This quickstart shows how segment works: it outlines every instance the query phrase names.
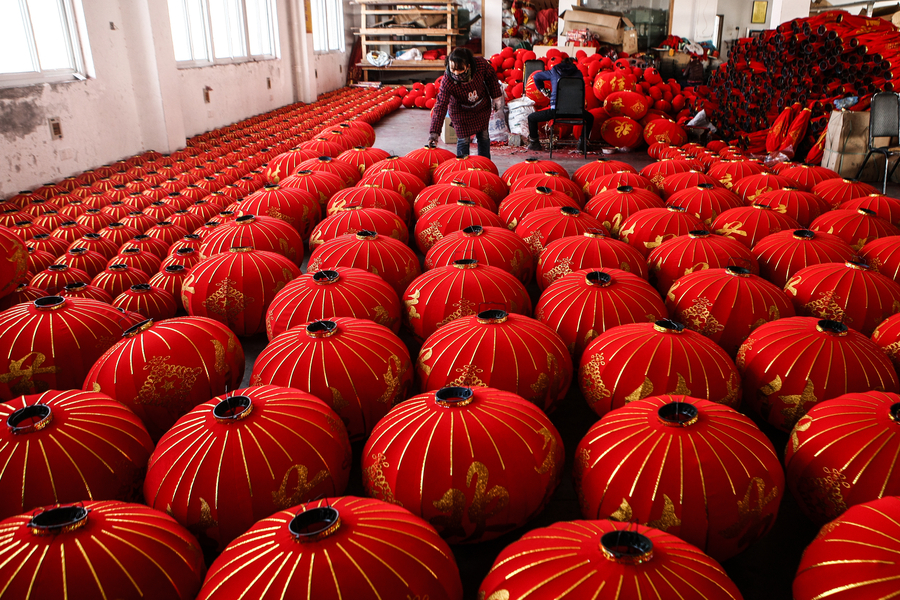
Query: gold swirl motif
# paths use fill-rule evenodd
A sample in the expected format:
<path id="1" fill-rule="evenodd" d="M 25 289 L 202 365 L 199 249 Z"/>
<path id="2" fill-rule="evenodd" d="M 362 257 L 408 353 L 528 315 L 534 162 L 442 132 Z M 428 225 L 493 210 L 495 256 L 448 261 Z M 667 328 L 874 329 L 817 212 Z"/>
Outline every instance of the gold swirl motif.
<path id="1" fill-rule="evenodd" d="M 345 449 L 345 453 L 342 465 L 342 469 L 346 470 L 350 468 L 352 463 L 352 452 L 346 427 L 342 422 L 326 414 L 325 417 L 334 438 L 340 442 Z"/>
<path id="2" fill-rule="evenodd" d="M 266 215 L 275 218 L 282 220 L 292 225 L 296 219 L 287 215 L 279 210 L 279 208 L 274 206 L 267 207 Z M 304 208 L 304 212 L 308 211 L 308 208 Z"/>
<path id="3" fill-rule="evenodd" d="M 508 506 L 509 494 L 505 487 L 498 485 L 488 489 L 489 479 L 489 470 L 482 462 L 474 461 L 467 470 L 466 486 L 473 489 L 474 493 L 471 504 L 469 504 L 467 513 L 469 521 L 475 524 L 475 530 L 465 541 L 474 541 L 480 539 L 486 531 L 505 531 L 511 529 L 513 525 L 502 524 L 488 527 L 486 524 L 487 520 L 499 514 Z M 451 531 L 457 532 L 462 531 L 461 535 L 465 535 L 462 526 L 462 513 L 466 500 L 465 492 L 451 487 L 439 500 L 433 502 L 434 507 L 443 512 L 448 512 L 452 514 L 432 517 L 429 522 L 436 527 L 440 526 L 445 530 L 440 532 L 442 537 L 459 536 L 459 533 L 451 534 Z M 473 488 L 473 479 L 477 480 Z M 493 508 L 489 508 L 492 502 Z"/>
<path id="4" fill-rule="evenodd" d="M 339 413 L 350 405 L 349 402 L 344 399 L 341 393 L 337 388 L 329 386 L 329 390 L 332 397 L 331 404 L 334 410 Z"/>
<path id="5" fill-rule="evenodd" d="M 774 517 L 770 514 L 763 518 L 762 513 L 766 506 L 778 496 L 778 489 L 775 485 L 767 494 L 765 490 L 766 484 L 760 477 L 754 477 L 750 481 L 746 492 L 742 500 L 738 500 L 738 506 L 739 520 L 735 523 L 720 532 L 723 538 L 732 539 L 742 536 L 738 542 L 738 546 L 746 546 L 765 532 Z M 752 497 L 755 489 L 755 501 Z"/>
<path id="6" fill-rule="evenodd" d="M 33 376 L 47 374 L 57 374 L 60 370 L 59 366 L 44 367 L 40 366 L 46 361 L 46 355 L 39 352 L 32 352 L 17 361 L 11 359 L 7 373 L 0 375 L 0 383 L 16 382 L 8 386 L 14 396 L 26 395 L 45 392 L 49 389 L 49 383 L 42 381 L 34 381 Z M 28 361 L 30 357 L 34 357 L 29 367 L 23 368 L 24 363 Z"/>
<path id="7" fill-rule="evenodd" d="M 520 249 L 514 250 L 514 252 L 510 260 L 510 267 L 513 273 L 517 275 L 517 277 L 521 275 L 520 271 L 525 268 L 526 260 L 525 252 Z"/>
<path id="8" fill-rule="evenodd" d="M 653 241 L 644 242 L 644 246 L 649 250 L 651 250 L 661 245 L 665 241 L 672 238 L 676 237 L 674 233 L 670 233 L 662 235 L 657 235 Z"/>
<path id="9" fill-rule="evenodd" d="M 742 230 L 743 222 L 739 221 L 726 223 L 723 228 L 718 229 L 714 232 L 720 235 L 733 238 L 736 236 L 742 236 L 747 237 L 747 232 Z"/>
<path id="10" fill-rule="evenodd" d="M 586 473 L 590 465 L 590 448 L 582 448 L 576 452 L 575 459 L 575 465 L 572 473 L 577 495 L 580 507 L 586 506 L 586 500 L 582 483 L 584 473 Z"/>
<path id="11" fill-rule="evenodd" d="M 543 397 L 552 400 L 556 399 L 559 395 L 562 376 L 556 359 L 554 355 L 547 353 L 546 360 L 547 373 L 540 373 L 536 382 L 530 386 L 536 396 Z"/>
<path id="12" fill-rule="evenodd" d="M 386 308 L 380 305 L 376 305 L 373 310 L 374 314 L 374 321 L 379 324 L 389 327 L 391 326 L 394 320 L 391 317 Z"/>
<path id="13" fill-rule="evenodd" d="M 653 395 L 654 385 L 646 375 L 641 385 L 625 397 L 625 404 L 635 401 L 646 398 Z M 671 395 L 683 395 L 692 396 L 691 390 L 687 387 L 685 379 L 680 373 L 676 373 L 677 379 L 676 388 L 672 391 L 664 393 Z"/>
<path id="14" fill-rule="evenodd" d="M 294 259 L 296 256 L 296 248 L 289 245 L 288 241 L 284 238 L 277 239 L 280 250 L 281 248 L 281 254 L 290 259 Z"/>
<path id="15" fill-rule="evenodd" d="M 419 232 L 418 238 L 420 243 L 424 246 L 430 247 L 431 246 L 444 237 L 440 229 L 441 223 L 436 220 L 428 227 Z"/>
<path id="16" fill-rule="evenodd" d="M 437 323 L 436 328 L 439 328 L 454 320 L 462 317 L 476 314 L 475 310 L 476 306 L 474 303 L 466 298 L 461 298 L 460 300 L 452 305 L 456 310 L 449 314 L 441 321 Z"/>
<path id="17" fill-rule="evenodd" d="M 200 503 L 200 518 L 198 522 L 194 527 L 205 534 L 209 529 L 218 528 L 219 524 L 213 517 L 211 508 L 208 502 L 204 498 L 200 497 L 199 499 Z"/>
<path id="18" fill-rule="evenodd" d="M 779 399 L 789 407 L 782 409 L 782 414 L 785 418 L 785 427 L 792 428 L 803 415 L 807 412 L 806 404 L 816 404 L 818 401 L 814 393 L 814 384 L 812 380 L 808 380 L 801 394 L 787 395 L 779 396 Z"/>
<path id="19" fill-rule="evenodd" d="M 745 366 L 746 358 L 747 353 L 752 350 L 752 348 L 755 342 L 755 338 L 750 338 L 748 337 L 741 345 L 736 356 L 736 366 L 741 370 L 743 370 Z"/>
<path id="20" fill-rule="evenodd" d="M 210 340 L 214 347 L 215 354 L 214 363 L 214 369 L 220 376 L 224 375 L 226 371 L 225 356 L 225 349 L 222 343 L 215 339 Z"/>
<path id="21" fill-rule="evenodd" d="M 664 505 L 662 514 L 659 519 L 647 522 L 646 525 L 650 527 L 665 531 L 672 527 L 678 527 L 683 523 L 677 516 L 673 501 L 665 494 L 663 494 Z"/>
<path id="22" fill-rule="evenodd" d="M 430 359 L 433 354 L 433 348 L 429 347 L 421 350 L 418 358 L 416 368 L 422 372 L 426 377 L 430 376 L 432 371 L 432 367 L 425 362 Z"/>
<path id="23" fill-rule="evenodd" d="M 898 341 L 883 347 L 883 349 L 891 360 L 896 364 L 900 359 L 900 341 Z"/>
<path id="24" fill-rule="evenodd" d="M 407 263 L 404 276 L 399 280 L 399 284 L 404 288 L 416 277 L 417 273 L 417 269 L 418 263 L 411 260 L 411 261 Z M 376 274 L 378 274 L 373 267 L 372 271 Z"/>
<path id="25" fill-rule="evenodd" d="M 411 320 L 414 319 L 418 319 L 422 318 L 421 314 L 416 311 L 415 306 L 419 303 L 421 292 L 418 288 L 411 294 L 409 299 L 404 300 L 404 303 L 407 309 L 408 318 Z"/>
<path id="26" fill-rule="evenodd" d="M 290 269 L 286 268 L 282 268 L 282 280 L 277 281 L 272 292 L 276 294 L 280 291 L 289 283 L 293 280 L 294 276 Z"/>
<path id="27" fill-rule="evenodd" d="M 251 376 L 250 383 L 250 387 L 255 387 L 265 385 L 261 375 L 257 373 Z"/>
<path id="28" fill-rule="evenodd" d="M 272 492 L 272 497 L 274 505 L 279 509 L 284 510 L 310 500 L 310 492 L 321 483 L 331 476 L 327 469 L 323 469 L 316 474 L 312 481 L 308 481 L 309 470 L 305 465 L 295 464 L 290 467 L 286 472 L 280 485 L 278 490 Z M 288 488 L 290 481 L 293 472 L 297 472 L 297 483 L 288 497 Z"/>
<path id="29" fill-rule="evenodd" d="M 728 190 L 732 189 L 734 183 L 733 181 L 733 177 L 731 173 L 727 173 L 726 175 L 719 180 Z"/>
<path id="30" fill-rule="evenodd" d="M 573 257 L 565 257 L 558 260 L 556 265 L 554 267 L 543 274 L 543 278 L 547 286 L 548 285 L 567 274 L 572 272 Z"/>
<path id="31" fill-rule="evenodd" d="M 142 405 L 153 405 L 157 406 L 170 405 L 178 406 L 186 400 L 202 370 L 202 367 L 191 367 L 167 364 L 166 361 L 170 360 L 172 356 L 154 356 L 142 369 L 150 372 L 134 400 L 135 404 Z"/>
<path id="32" fill-rule="evenodd" d="M 555 472 L 557 463 L 558 443 L 556 438 L 545 426 L 537 432 L 544 438 L 542 449 L 546 449 L 549 443 L 549 450 L 544 460 L 540 466 L 535 467 L 535 471 L 539 474 L 543 475 L 549 472 Z"/>
<path id="33" fill-rule="evenodd" d="M 24 245 L 17 244 L 14 253 L 7 257 L 7 261 L 15 264 L 12 281 L 18 281 L 24 278 L 24 277 L 27 272 L 27 264 L 28 252 Z"/>
<path id="34" fill-rule="evenodd" d="M 713 305 L 712 301 L 705 297 L 700 297 L 692 299 L 692 307 L 678 312 L 676 317 L 682 322 L 688 324 L 690 328 L 704 335 L 708 336 L 724 330 L 724 325 L 718 322 L 716 318 L 711 314 L 710 309 Z"/>
<path id="35" fill-rule="evenodd" d="M 523 239 L 534 256 L 539 256 L 544 249 L 541 238 L 541 229 L 536 229 L 527 237 Z"/>
<path id="36" fill-rule="evenodd" d="M 375 401 L 390 406 L 405 396 L 405 389 L 401 389 L 401 381 L 408 369 L 397 355 L 391 355 L 388 360 L 387 370 L 384 376 L 384 380 L 386 387 L 385 392 Z"/>
<path id="37" fill-rule="evenodd" d="M 798 451 L 800 443 L 798 434 L 806 431 L 812 426 L 812 419 L 805 414 L 797 423 L 793 429 L 790 435 L 793 453 Z"/>
<path id="38" fill-rule="evenodd" d="M 458 368 L 454 371 L 461 374 L 456 379 L 446 384 L 447 386 L 468 387 L 474 386 L 479 387 L 488 387 L 488 384 L 481 379 L 477 374 L 483 372 L 483 369 L 479 368 L 472 364 L 466 364 Z"/>
<path id="39" fill-rule="evenodd" d="M 444 538 L 457 538 L 461 539 L 465 537 L 465 530 L 462 525 L 462 522 L 466 499 L 464 492 L 455 488 L 451 488 L 438 500 L 433 502 L 434 508 L 444 513 L 449 513 L 451 514 L 435 515 L 429 519 L 429 523 L 437 529 L 439 534 Z"/>
<path id="40" fill-rule="evenodd" d="M 796 296 L 798 295 L 798 291 L 796 287 L 802 280 L 802 276 L 793 276 L 787 283 L 784 287 L 784 290 Z"/>
<path id="41" fill-rule="evenodd" d="M 736 380 L 736 375 L 733 371 L 726 383 L 726 394 L 721 403 L 729 406 L 737 402 L 741 389 Z"/>
<path id="42" fill-rule="evenodd" d="M 798 482 L 798 493 L 811 512 L 821 515 L 829 519 L 833 519 L 848 509 L 841 489 L 849 489 L 851 485 L 839 468 L 831 469 L 827 466 L 822 468 L 825 475 L 821 477 L 802 477 Z"/>
<path id="43" fill-rule="evenodd" d="M 628 238 L 635 233 L 636 228 L 636 224 L 632 223 L 631 227 L 627 229 L 620 229 L 618 233 L 619 239 L 623 241 L 628 242 Z"/>
<path id="44" fill-rule="evenodd" d="M 581 369 L 582 387 L 586 399 L 591 407 L 606 398 L 611 398 L 613 393 L 606 387 L 602 379 L 600 366 L 605 364 L 602 354 L 592 356 L 591 360 Z"/>
<path id="45" fill-rule="evenodd" d="M 101 387 L 99 383 L 95 382 L 93 382 L 91 391 L 97 393 L 101 392 Z"/>
<path id="46" fill-rule="evenodd" d="M 608 518 L 611 520 L 621 522 L 631 522 L 633 517 L 633 510 L 626 498 L 623 497 L 622 502 L 617 510 L 612 513 Z"/>
<path id="47" fill-rule="evenodd" d="M 322 257 L 317 257 L 310 261 L 308 265 L 307 272 L 311 272 L 315 273 L 317 271 L 321 270 L 321 266 L 323 262 Z M 312 240 L 310 240 L 310 246 L 312 246 Z"/>
<path id="48" fill-rule="evenodd" d="M 623 221 L 624 221 L 624 217 L 622 213 L 618 213 L 613 215 L 609 221 L 603 221 L 602 225 L 607 228 L 611 235 L 616 236 L 620 233 L 621 226 Z M 634 230 L 632 227 L 631 234 Z"/>
<path id="49" fill-rule="evenodd" d="M 838 303 L 841 298 L 836 294 L 835 290 L 831 289 L 820 293 L 818 299 L 808 303 L 803 306 L 803 311 L 811 316 L 847 323 L 852 322 L 852 318 L 846 315 L 843 309 Z"/>
<path id="50" fill-rule="evenodd" d="M 383 453 L 377 453 L 372 455 L 373 463 L 364 469 L 363 480 L 367 494 L 385 502 L 399 506 L 403 506 L 401 502 L 395 497 L 383 473 L 383 469 L 390 466 Z"/>
<path id="51" fill-rule="evenodd" d="M 821 538 L 826 536 L 835 530 L 842 522 L 838 520 L 834 520 L 822 526 L 817 535 L 815 539 L 817 540 Z"/>
<path id="52" fill-rule="evenodd" d="M 247 296 L 240 291 L 234 288 L 236 282 L 228 278 L 216 285 L 219 289 L 203 301 L 203 306 L 211 313 L 219 316 L 227 320 L 231 320 L 243 312 L 246 306 L 254 302 L 254 298 Z"/>
<path id="53" fill-rule="evenodd" d="M 751 332 L 760 326 L 764 324 L 781 318 L 779 309 L 774 305 L 769 306 L 767 311 L 768 317 L 761 317 L 749 327 Z"/>

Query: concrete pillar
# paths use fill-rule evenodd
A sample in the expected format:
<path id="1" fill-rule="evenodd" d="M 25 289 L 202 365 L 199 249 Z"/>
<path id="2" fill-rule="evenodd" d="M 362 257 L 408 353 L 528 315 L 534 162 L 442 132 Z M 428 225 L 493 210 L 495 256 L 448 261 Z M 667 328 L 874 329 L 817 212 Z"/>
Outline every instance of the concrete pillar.
<path id="1" fill-rule="evenodd" d="M 291 22 L 290 33 L 290 59 L 291 74 L 294 86 L 294 100 L 309 103 L 316 101 L 315 62 L 315 55 L 313 49 L 312 33 L 306 30 L 307 18 L 311 24 L 311 18 L 306 15 L 306 2 L 302 0 L 288 0 L 290 14 L 289 17 Z"/>
<path id="2" fill-rule="evenodd" d="M 718 5 L 718 0 L 678 0 L 670 3 L 670 34 L 689 39 L 693 42 L 711 40 L 713 36 Z"/>
<path id="3" fill-rule="evenodd" d="M 770 0 L 770 9 L 769 22 L 771 29 L 782 23 L 798 18 L 804 18 L 809 16 L 809 12 L 810 4 L 808 0 Z"/>

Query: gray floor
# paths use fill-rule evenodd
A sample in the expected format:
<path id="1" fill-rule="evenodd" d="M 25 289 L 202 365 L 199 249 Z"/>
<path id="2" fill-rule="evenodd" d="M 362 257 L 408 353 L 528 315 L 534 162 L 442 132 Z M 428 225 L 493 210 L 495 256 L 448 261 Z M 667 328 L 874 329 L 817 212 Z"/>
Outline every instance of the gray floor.
<path id="1" fill-rule="evenodd" d="M 791 583 L 803 550 L 817 532 L 817 528 L 808 521 L 788 492 L 784 496 L 778 518 L 771 532 L 745 552 L 727 561 L 723 566 L 747 600 L 792 600 Z M 534 521 L 522 528 L 490 542 L 475 545 L 457 546 L 454 551 L 462 575 L 466 600 L 475 600 L 479 584 L 487 573 L 498 553 L 528 530 L 561 521 L 581 519 L 571 477 L 571 470 L 575 448 L 597 417 L 587 406 L 576 385 L 550 418 L 563 437 L 566 448 L 566 464 L 564 477 L 546 510 Z M 393 154 L 402 155 L 425 144 L 428 136 L 429 110 L 401 109 L 381 121 L 376 127 L 376 146 Z M 493 159 L 501 173 L 510 166 L 531 157 L 547 157 L 546 153 L 529 152 L 521 149 L 494 152 Z M 247 357 L 247 369 L 244 385 L 248 384 L 253 361 L 267 342 L 264 335 L 242 340 Z M 555 154 L 553 159 L 572 173 L 587 161 L 571 149 Z M 354 446 L 355 467 L 347 495 L 363 495 L 359 462 L 362 444 Z M 643 152 L 609 156 L 641 168 L 653 161 Z M 788 438 L 785 434 L 764 425 L 764 429 L 781 457 Z M 899 198 L 900 186 L 891 183 L 888 188 L 888 195 Z M 414 361 L 419 349 L 411 339 L 406 338 Z M 531 291 L 535 303 L 539 294 L 535 285 Z M 455 145 L 440 145 L 455 152 Z M 588 160 L 603 156 L 593 153 Z"/>

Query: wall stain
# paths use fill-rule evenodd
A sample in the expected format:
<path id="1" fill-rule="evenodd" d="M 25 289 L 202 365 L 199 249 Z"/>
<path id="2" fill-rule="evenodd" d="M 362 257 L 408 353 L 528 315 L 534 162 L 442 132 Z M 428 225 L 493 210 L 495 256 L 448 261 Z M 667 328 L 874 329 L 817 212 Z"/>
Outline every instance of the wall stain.
<path id="1" fill-rule="evenodd" d="M 12 141 L 18 138 L 24 138 L 36 131 L 44 123 L 45 117 L 41 99 L 44 90 L 42 85 L 29 86 L 0 89 L 0 134 L 8 140 Z"/>

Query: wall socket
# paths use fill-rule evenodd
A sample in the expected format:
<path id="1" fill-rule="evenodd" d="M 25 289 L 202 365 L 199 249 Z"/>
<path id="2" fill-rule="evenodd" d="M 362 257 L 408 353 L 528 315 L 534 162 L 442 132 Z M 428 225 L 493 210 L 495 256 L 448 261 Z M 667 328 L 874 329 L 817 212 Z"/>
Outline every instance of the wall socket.
<path id="1" fill-rule="evenodd" d="M 62 139 L 63 136 L 61 126 L 60 119 L 57 117 L 52 117 L 48 119 L 51 135 L 51 139 Z"/>

